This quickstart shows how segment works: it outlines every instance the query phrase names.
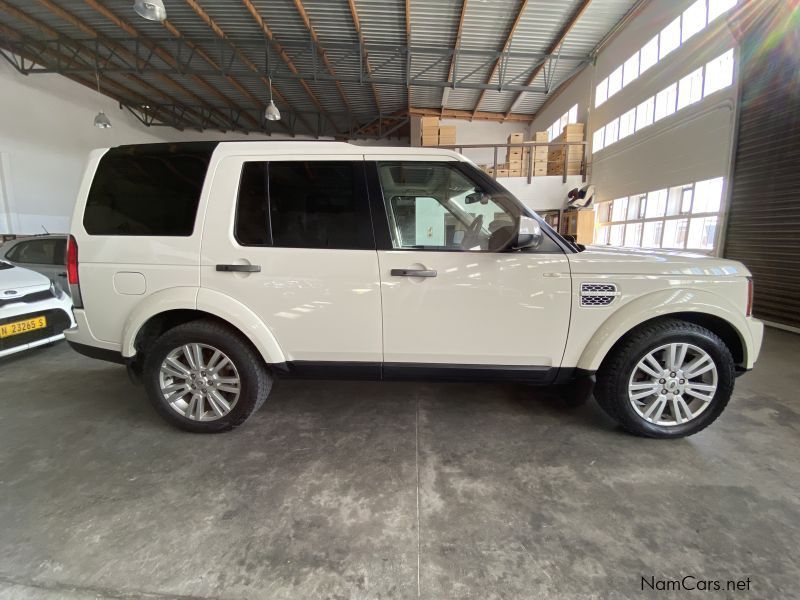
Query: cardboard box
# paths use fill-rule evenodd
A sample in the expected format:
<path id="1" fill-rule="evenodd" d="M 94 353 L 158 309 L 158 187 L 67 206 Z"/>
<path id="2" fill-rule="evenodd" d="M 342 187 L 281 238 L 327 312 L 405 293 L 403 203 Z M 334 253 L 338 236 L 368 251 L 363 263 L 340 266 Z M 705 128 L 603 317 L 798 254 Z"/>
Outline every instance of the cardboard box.
<path id="1" fill-rule="evenodd" d="M 439 143 L 438 136 L 433 136 L 433 137 L 422 135 L 422 146 L 429 147 L 434 146 L 438 146 Z"/>
<path id="2" fill-rule="evenodd" d="M 425 137 L 438 137 L 439 133 L 439 126 L 426 126 L 422 128 L 422 135 Z"/>
<path id="3" fill-rule="evenodd" d="M 546 143 L 549 141 L 548 137 L 549 135 L 547 131 L 542 131 L 538 132 L 535 132 L 532 142 L 533 141 L 541 143 Z"/>
<path id="4" fill-rule="evenodd" d="M 421 126 L 423 129 L 427 127 L 439 127 L 440 118 L 436 116 L 421 116 Z"/>

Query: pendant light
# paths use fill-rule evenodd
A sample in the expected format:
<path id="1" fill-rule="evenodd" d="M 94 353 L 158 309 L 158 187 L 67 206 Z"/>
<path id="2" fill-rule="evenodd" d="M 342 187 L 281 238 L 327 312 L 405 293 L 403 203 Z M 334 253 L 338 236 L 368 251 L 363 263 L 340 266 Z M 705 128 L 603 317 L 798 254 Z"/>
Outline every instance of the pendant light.
<path id="1" fill-rule="evenodd" d="M 112 123 L 102 110 L 100 110 L 94 119 L 94 126 L 100 129 L 107 129 L 112 127 Z M 99 72 L 96 71 L 97 90 L 99 94 L 101 93 L 100 88 L 100 79 Z"/>
<path id="2" fill-rule="evenodd" d="M 156 21 L 163 22 L 167 16 L 166 9 L 163 0 L 134 0 L 134 9 L 137 14 L 143 18 L 152 21 Z"/>
<path id="3" fill-rule="evenodd" d="M 269 102 L 265 110 L 264 117 L 266 121 L 278 121 L 282 118 L 279 110 L 275 104 L 273 98 L 272 85 L 270 69 L 269 46 L 266 36 L 264 36 L 265 48 L 265 60 L 268 77 L 269 98 Z"/>

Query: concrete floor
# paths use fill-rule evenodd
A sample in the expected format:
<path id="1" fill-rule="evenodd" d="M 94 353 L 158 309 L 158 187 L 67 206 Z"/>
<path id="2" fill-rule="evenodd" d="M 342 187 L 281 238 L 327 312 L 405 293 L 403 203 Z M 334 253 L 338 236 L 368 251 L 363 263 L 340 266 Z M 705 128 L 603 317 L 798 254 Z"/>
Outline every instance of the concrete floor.
<path id="1" fill-rule="evenodd" d="M 711 594 L 718 597 L 797 598 L 800 575 L 800 336 L 769 329 L 759 368 L 738 381 L 735 396 L 720 420 L 699 436 L 674 442 L 639 439 L 622 433 L 593 403 L 567 410 L 548 392 L 518 386 L 352 382 L 280 382 L 266 407 L 238 432 L 214 436 L 190 435 L 170 428 L 150 409 L 141 388 L 129 384 L 123 368 L 82 358 L 63 344 L 0 361 L 0 598 L 66 598 L 387 599 L 624 598 L 641 596 L 641 577 L 729 579 L 751 578 L 751 593 Z"/>

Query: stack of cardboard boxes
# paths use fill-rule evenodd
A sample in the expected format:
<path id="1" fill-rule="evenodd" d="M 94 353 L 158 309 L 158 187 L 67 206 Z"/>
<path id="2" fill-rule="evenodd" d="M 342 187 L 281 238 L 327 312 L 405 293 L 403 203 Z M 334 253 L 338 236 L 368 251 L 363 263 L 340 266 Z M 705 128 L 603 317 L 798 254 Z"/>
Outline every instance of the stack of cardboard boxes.
<path id="1" fill-rule="evenodd" d="M 440 121 L 438 117 L 423 116 L 421 119 L 421 138 L 422 146 L 451 146 L 456 144 L 456 126 L 446 126 L 440 125 Z"/>
<path id="2" fill-rule="evenodd" d="M 548 145 L 537 146 L 525 145 L 524 134 L 516 133 L 508 136 L 507 143 L 510 147 L 505 162 L 497 165 L 497 177 L 511 177 L 528 176 L 529 169 L 533 168 L 532 175 L 537 176 L 544 176 L 548 174 Z M 547 144 L 548 132 L 537 132 L 531 141 L 541 144 Z M 493 166 L 488 166 L 483 169 L 490 174 L 494 174 Z M 533 158 L 531 161 L 531 152 L 533 152 Z"/>
<path id="3" fill-rule="evenodd" d="M 568 142 L 582 142 L 584 139 L 584 126 L 582 123 L 566 125 L 561 135 L 551 141 L 552 146 L 548 154 L 548 164 L 547 175 L 563 175 L 565 164 L 567 169 L 567 175 L 579 175 L 581 171 L 584 149 L 582 144 L 576 144 L 567 146 L 559 145 Z"/>

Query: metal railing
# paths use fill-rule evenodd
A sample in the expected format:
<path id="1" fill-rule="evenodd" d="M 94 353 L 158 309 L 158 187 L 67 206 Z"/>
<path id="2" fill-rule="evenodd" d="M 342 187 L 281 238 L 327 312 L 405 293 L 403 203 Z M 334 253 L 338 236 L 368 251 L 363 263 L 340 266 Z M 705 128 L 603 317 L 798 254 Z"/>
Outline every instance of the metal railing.
<path id="1" fill-rule="evenodd" d="M 491 164 L 493 178 L 497 180 L 498 165 L 506 164 L 497 161 L 501 150 L 505 148 L 506 163 L 513 149 L 519 149 L 523 160 L 528 168 L 523 170 L 524 174 L 519 176 L 527 177 L 527 182 L 531 183 L 534 173 L 534 163 L 541 163 L 535 159 L 535 148 L 546 147 L 549 151 L 559 148 L 563 149 L 563 158 L 551 161 L 547 159 L 547 169 L 549 173 L 551 164 L 561 163 L 562 171 L 562 179 L 565 183 L 569 172 L 570 146 L 579 146 L 581 159 L 579 173 L 582 177 L 584 182 L 586 181 L 586 141 L 566 142 L 530 142 L 491 144 L 470 144 L 440 145 L 439 148 L 452 150 L 471 158 L 464 150 L 488 150 L 492 152 L 493 160 Z M 527 157 L 524 150 L 529 149 Z M 476 164 L 481 162 L 475 160 Z"/>

